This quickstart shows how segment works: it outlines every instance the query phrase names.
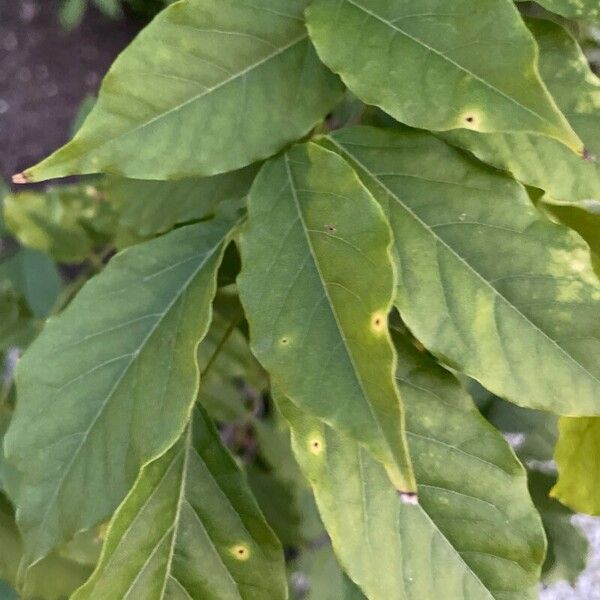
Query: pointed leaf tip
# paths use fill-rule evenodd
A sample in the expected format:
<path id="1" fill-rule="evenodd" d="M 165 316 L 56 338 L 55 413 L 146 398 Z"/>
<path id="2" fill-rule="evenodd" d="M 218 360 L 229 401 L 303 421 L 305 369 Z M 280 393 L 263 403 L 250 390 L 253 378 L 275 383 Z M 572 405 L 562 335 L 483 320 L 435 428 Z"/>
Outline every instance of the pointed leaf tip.
<path id="1" fill-rule="evenodd" d="M 18 185 L 30 183 L 28 179 L 24 173 L 17 173 L 12 176 L 12 182 Z"/>

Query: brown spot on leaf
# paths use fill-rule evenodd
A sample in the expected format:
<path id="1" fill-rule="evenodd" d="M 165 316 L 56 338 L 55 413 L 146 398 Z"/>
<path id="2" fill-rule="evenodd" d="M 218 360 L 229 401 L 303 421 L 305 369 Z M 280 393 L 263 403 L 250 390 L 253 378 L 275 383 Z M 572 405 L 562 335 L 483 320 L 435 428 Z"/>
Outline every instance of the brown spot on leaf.
<path id="1" fill-rule="evenodd" d="M 325 226 L 325 230 L 330 233 L 334 233 L 337 231 L 335 226 L 330 224 L 326 224 Z"/>

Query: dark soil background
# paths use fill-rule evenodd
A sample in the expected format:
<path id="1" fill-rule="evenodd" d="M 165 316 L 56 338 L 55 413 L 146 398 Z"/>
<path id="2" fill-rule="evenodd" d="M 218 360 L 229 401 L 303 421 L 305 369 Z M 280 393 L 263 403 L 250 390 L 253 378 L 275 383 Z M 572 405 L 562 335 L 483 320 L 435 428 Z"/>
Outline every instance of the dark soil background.
<path id="1" fill-rule="evenodd" d="M 35 163 L 69 139 L 71 124 L 83 99 L 97 92 L 101 79 L 117 55 L 129 42 L 143 25 L 141 21 L 131 18 L 115 21 L 106 18 L 93 8 L 89 10 L 82 24 L 71 32 L 65 31 L 58 22 L 57 15 L 58 0 L 0 0 L 0 176 L 7 182 L 12 175 Z"/>

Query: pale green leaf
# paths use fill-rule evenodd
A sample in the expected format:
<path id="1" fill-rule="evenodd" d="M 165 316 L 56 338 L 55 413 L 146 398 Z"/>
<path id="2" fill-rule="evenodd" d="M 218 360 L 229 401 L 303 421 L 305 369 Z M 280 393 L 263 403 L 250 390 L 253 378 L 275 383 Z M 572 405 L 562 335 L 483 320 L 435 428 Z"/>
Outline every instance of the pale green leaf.
<path id="1" fill-rule="evenodd" d="M 419 340 L 435 354 L 483 384 L 490 391 L 519 405 L 570 415 L 600 415 L 600 284 L 592 269 L 587 245 L 572 231 L 541 218 L 519 183 L 469 158 L 428 133 L 356 128 L 339 132 L 325 141 L 355 164 L 361 179 L 385 209 L 394 232 L 396 253 L 400 274 L 396 303 L 406 324 Z"/>
<path id="2" fill-rule="evenodd" d="M 396 119 L 411 126 L 440 131 L 462 128 L 483 132 L 525 131 L 553 137 L 581 155 L 582 144 L 542 83 L 537 70 L 536 44 L 511 0 L 456 0 L 450 4 L 445 0 L 424 0 L 417 4 L 411 0 L 315 0 L 306 12 L 310 35 L 322 60 L 335 72 L 340 74 L 349 89 L 365 102 L 379 106 Z"/>
<path id="3" fill-rule="evenodd" d="M 106 172 L 142 179 L 172 179 L 190 176 L 207 176 L 240 168 L 273 154 L 286 144 L 303 136 L 326 115 L 340 96 L 342 87 L 338 79 L 320 63 L 308 38 L 303 17 L 308 0 L 182 0 L 161 12 L 119 57 L 104 80 L 97 103 L 73 141 L 22 175 L 32 181 L 76 174 Z"/>
<path id="4" fill-rule="evenodd" d="M 580 529 L 571 522 L 574 513 L 547 495 L 555 480 L 555 476 L 537 471 L 528 471 L 530 493 L 535 505 L 541 516 L 548 540 L 548 550 L 545 562 L 543 566 L 543 583 L 548 584 L 561 580 L 567 580 L 573 584 L 578 576 L 586 567 L 589 545 L 586 537 Z"/>
<path id="5" fill-rule="evenodd" d="M 111 228 L 114 216 L 109 206 L 102 202 L 81 185 L 54 187 L 44 192 L 34 191 L 21 192 L 6 196 L 4 200 L 4 215 L 7 226 L 19 241 L 25 246 L 42 251 L 61 262 L 80 262 L 88 256 L 96 245 L 109 239 L 108 232 Z"/>
<path id="6" fill-rule="evenodd" d="M 275 383 L 293 402 L 347 433 L 364 445 L 385 465 L 398 491 L 413 492 L 414 482 L 403 432 L 402 405 L 393 381 L 394 353 L 387 329 L 387 317 L 393 298 L 395 278 L 390 253 L 391 235 L 382 211 L 345 161 L 333 153 L 310 143 L 294 147 L 284 155 L 267 163 L 260 172 L 250 191 L 248 223 L 241 237 L 242 271 L 238 281 L 240 295 L 250 326 L 252 349 Z"/>
<path id="7" fill-rule="evenodd" d="M 585 161 L 554 140 L 524 133 L 483 135 L 466 131 L 444 134 L 445 139 L 475 154 L 478 158 L 510 173 L 525 184 L 546 190 L 556 200 L 569 203 L 592 198 L 600 199 L 600 81 L 592 72 L 585 57 L 576 42 L 561 26 L 549 21 L 529 20 L 528 24 L 535 36 L 540 49 L 540 68 L 542 76 L 558 105 L 567 116 L 584 143 L 590 156 Z"/>
<path id="8" fill-rule="evenodd" d="M 91 579 L 73 596 L 73 600 L 98 599 L 108 600 L 137 599 L 152 600 L 180 598 L 199 600 L 282 600 L 287 596 L 283 553 L 279 542 L 265 521 L 243 476 L 232 457 L 222 445 L 217 431 L 203 409 L 196 408 L 186 432 L 173 448 L 143 469 L 135 485 L 111 521 L 100 562 Z"/>
<path id="9" fill-rule="evenodd" d="M 141 237 L 148 237 L 168 231 L 175 225 L 204 218 L 214 213 L 220 203 L 227 200 L 238 200 L 245 196 L 256 172 L 256 167 L 249 167 L 242 170 L 206 178 L 189 178 L 172 182 L 167 182 L 109 177 L 106 181 L 99 184 L 98 190 L 117 211 L 119 215 L 119 225 L 133 231 Z"/>
<path id="10" fill-rule="evenodd" d="M 216 283 L 216 272 L 236 219 L 224 217 L 179 229 L 156 240 L 129 249 L 116 256 L 101 274 L 90 280 L 62 314 L 49 320 L 45 330 L 22 358 L 17 369 L 18 404 L 5 443 L 7 456 L 22 474 L 23 482 L 13 494 L 19 507 L 19 525 L 25 536 L 28 558 L 32 563 L 45 555 L 52 547 L 109 516 L 130 488 L 141 466 L 169 448 L 183 431 L 198 387 L 197 345 L 208 329 Z"/>
<path id="11" fill-rule="evenodd" d="M 600 496 L 598 492 L 600 488 L 600 418 L 578 418 L 562 417 L 559 422 L 559 437 L 555 452 L 555 459 L 559 474 L 558 481 L 551 491 L 551 496 L 575 511 L 600 516 Z"/>
<path id="12" fill-rule="evenodd" d="M 528 495 L 525 472 L 503 437 L 485 421 L 455 379 L 424 354 L 420 353 L 405 339 L 398 338 L 398 381 L 407 412 L 407 433 L 419 491 L 419 504 L 413 505 L 401 503 L 381 466 L 353 441 L 300 410 L 287 400 L 279 404 L 292 425 L 294 449 L 304 471 L 312 483 L 321 515 L 341 564 L 370 600 L 421 600 L 426 598 L 520 600 L 537 598 L 537 582 L 546 547 L 541 522 Z"/>

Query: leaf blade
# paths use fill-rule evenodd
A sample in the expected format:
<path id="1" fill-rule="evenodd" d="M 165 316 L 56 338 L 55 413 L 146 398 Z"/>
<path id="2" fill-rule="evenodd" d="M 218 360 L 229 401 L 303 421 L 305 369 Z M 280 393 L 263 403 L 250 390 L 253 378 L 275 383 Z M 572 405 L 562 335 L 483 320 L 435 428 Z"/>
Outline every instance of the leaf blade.
<path id="1" fill-rule="evenodd" d="M 454 2 L 450 11 L 447 2 L 432 0 L 422 5 L 422 12 L 415 13 L 413 3 L 408 1 L 390 3 L 383 0 L 315 0 L 307 10 L 307 22 L 311 37 L 321 58 L 333 71 L 338 73 L 353 92 L 368 104 L 378 105 L 397 120 L 419 128 L 443 131 L 460 128 L 482 131 L 529 131 L 556 138 L 580 155 L 583 150 L 582 143 L 555 104 L 539 77 L 535 44 L 512 2 L 505 0 L 487 0 L 476 5 L 470 2 Z M 362 38 L 369 39 L 368 45 L 358 48 Z M 498 53 L 497 45 L 503 45 L 506 50 Z M 515 86 L 515 73 L 519 73 L 520 81 Z"/>
<path id="2" fill-rule="evenodd" d="M 22 359 L 17 369 L 18 406 L 5 440 L 6 455 L 23 477 L 13 494 L 19 507 L 19 523 L 25 538 L 30 563 L 41 559 L 52 547 L 97 524 L 114 510 L 134 481 L 141 465 L 166 450 L 181 433 L 189 414 L 198 383 L 196 346 L 208 330 L 219 262 L 236 221 L 226 217 L 187 227 L 119 254 L 100 275 L 89 282 L 61 316 L 52 319 Z M 163 361 L 163 351 L 169 352 L 169 361 Z"/>
<path id="3" fill-rule="evenodd" d="M 575 234 L 540 218 L 519 184 L 474 162 L 428 134 L 412 131 L 395 132 L 361 127 L 336 133 L 322 142 L 338 151 L 355 165 L 362 180 L 384 208 L 394 231 L 396 260 L 401 275 L 396 304 L 409 328 L 432 352 L 479 381 L 492 392 L 522 406 L 573 415 L 599 414 L 600 368 L 595 350 L 600 344 L 600 329 L 595 315 L 600 296 L 600 285 L 591 265 L 588 246 Z"/>
<path id="4" fill-rule="evenodd" d="M 402 407 L 392 377 L 394 359 L 393 350 L 385 325 L 393 296 L 394 273 L 389 254 L 390 231 L 379 208 L 348 165 L 336 155 L 313 144 L 293 148 L 282 157 L 266 163 L 250 191 L 248 225 L 241 236 L 242 272 L 238 280 L 240 295 L 250 326 L 253 351 L 277 383 L 294 401 L 349 432 L 384 462 L 399 491 L 413 492 L 414 484 L 402 432 Z M 380 356 L 377 376 L 371 369 L 373 356 Z"/>
<path id="5" fill-rule="evenodd" d="M 261 0 L 252 3 L 235 0 L 185 0 L 165 9 L 119 57 L 107 75 L 98 100 L 90 115 L 72 142 L 23 174 L 30 181 L 102 171 L 139 179 L 178 179 L 188 176 L 208 176 L 240 168 L 273 154 L 286 144 L 305 135 L 331 108 L 341 93 L 340 81 L 320 64 L 308 39 L 301 13 L 308 0 L 287 0 L 274 11 L 272 0 Z M 265 98 L 270 102 L 270 111 L 264 111 Z"/>

